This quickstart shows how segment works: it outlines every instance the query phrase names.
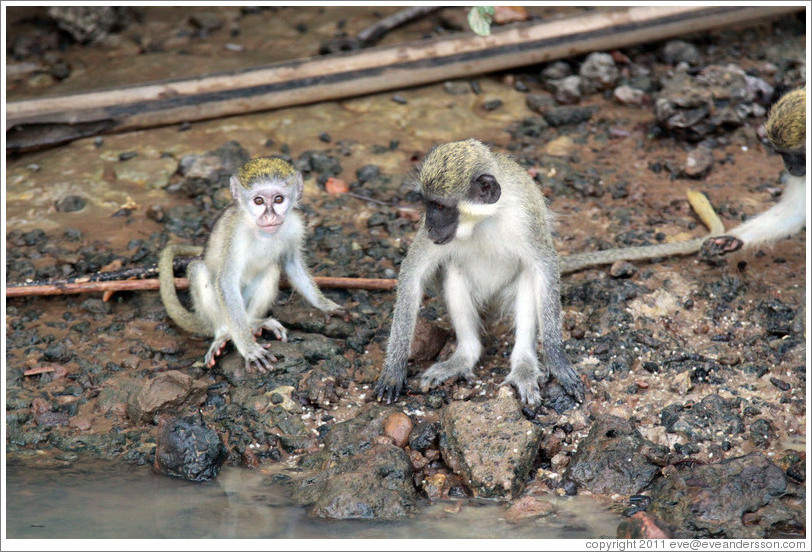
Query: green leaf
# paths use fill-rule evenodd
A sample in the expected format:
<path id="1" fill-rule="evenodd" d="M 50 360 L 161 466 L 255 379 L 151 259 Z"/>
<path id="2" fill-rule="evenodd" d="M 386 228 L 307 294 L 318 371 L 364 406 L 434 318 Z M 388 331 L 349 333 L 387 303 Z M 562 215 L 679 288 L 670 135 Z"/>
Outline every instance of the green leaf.
<path id="1" fill-rule="evenodd" d="M 471 9 L 468 15 L 468 22 L 470 27 L 477 35 L 484 36 L 490 35 L 491 24 L 495 10 L 493 6 L 476 6 Z"/>

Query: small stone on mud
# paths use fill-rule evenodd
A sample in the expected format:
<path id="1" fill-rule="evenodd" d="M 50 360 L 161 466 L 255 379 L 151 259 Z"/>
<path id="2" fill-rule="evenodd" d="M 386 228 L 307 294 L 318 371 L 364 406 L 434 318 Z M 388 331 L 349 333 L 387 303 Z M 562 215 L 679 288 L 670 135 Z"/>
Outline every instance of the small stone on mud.
<path id="1" fill-rule="evenodd" d="M 188 417 L 162 416 L 159 422 L 155 456 L 154 468 L 159 474 L 195 481 L 205 481 L 215 478 L 227 457 L 228 453 L 217 432 L 205 425 L 201 416 L 196 414 Z"/>
<path id="2" fill-rule="evenodd" d="M 637 268 L 631 263 L 627 261 L 616 261 L 611 267 L 609 273 L 614 278 L 629 278 L 633 276 L 637 273 Z"/>
<path id="3" fill-rule="evenodd" d="M 343 194 L 349 192 L 349 187 L 345 180 L 339 178 L 329 177 L 325 183 L 325 189 L 328 193 L 335 194 Z"/>
<path id="4" fill-rule="evenodd" d="M 411 419 L 404 413 L 397 412 L 388 416 L 384 421 L 384 434 L 392 439 L 395 445 L 402 449 L 409 441 L 409 437 L 413 427 Z"/>
<path id="5" fill-rule="evenodd" d="M 77 195 L 69 195 L 59 200 L 55 203 L 55 207 L 58 212 L 74 212 L 82 210 L 85 207 L 86 203 L 85 199 Z"/>

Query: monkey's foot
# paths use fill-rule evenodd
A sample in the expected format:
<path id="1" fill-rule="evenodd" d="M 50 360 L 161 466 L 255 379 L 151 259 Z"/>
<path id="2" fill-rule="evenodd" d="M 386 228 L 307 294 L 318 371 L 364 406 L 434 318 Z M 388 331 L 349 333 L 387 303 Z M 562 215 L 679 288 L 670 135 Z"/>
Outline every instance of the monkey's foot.
<path id="1" fill-rule="evenodd" d="M 441 384 L 445 381 L 463 379 L 470 383 L 474 378 L 473 370 L 475 362 L 471 363 L 460 359 L 455 359 L 453 355 L 449 360 L 437 363 L 424 372 L 420 379 L 420 387 L 422 391 L 426 391 Z"/>
<path id="2" fill-rule="evenodd" d="M 245 360 L 245 367 L 248 372 L 256 370 L 263 373 L 273 370 L 273 364 L 277 359 L 268 349 L 271 344 L 261 345 L 254 343 L 250 350 L 243 355 Z"/>
<path id="3" fill-rule="evenodd" d="M 516 363 L 502 385 L 512 385 L 516 390 L 522 403 L 531 406 L 538 406 L 541 402 L 541 395 L 539 381 L 543 375 L 539 369 L 537 362 L 527 360 L 523 360 Z"/>
<path id="4" fill-rule="evenodd" d="M 216 362 L 217 357 L 221 355 L 226 345 L 230 340 L 228 336 L 215 338 L 212 342 L 204 358 L 205 363 L 208 368 L 212 368 Z"/>
<path id="5" fill-rule="evenodd" d="M 377 382 L 374 391 L 376 398 L 379 402 L 385 400 L 387 404 L 397 401 L 401 391 L 406 384 L 405 373 L 404 369 L 403 375 L 399 376 L 391 372 L 384 369 Z"/>
<path id="6" fill-rule="evenodd" d="M 350 314 L 348 310 L 334 302 L 329 300 L 323 309 L 325 317 L 325 322 L 329 323 L 331 317 L 335 316 L 339 317 L 346 322 L 350 322 Z"/>
<path id="7" fill-rule="evenodd" d="M 253 325 L 253 332 L 255 336 L 259 336 L 263 330 L 271 331 L 276 337 L 279 340 L 283 342 L 287 342 L 287 335 L 285 327 L 277 320 L 271 317 L 270 317 Z"/>
<path id="8" fill-rule="evenodd" d="M 743 242 L 738 238 L 728 235 L 709 238 L 703 242 L 700 251 L 700 256 L 707 259 L 721 256 L 730 253 L 739 249 L 743 246 Z"/>

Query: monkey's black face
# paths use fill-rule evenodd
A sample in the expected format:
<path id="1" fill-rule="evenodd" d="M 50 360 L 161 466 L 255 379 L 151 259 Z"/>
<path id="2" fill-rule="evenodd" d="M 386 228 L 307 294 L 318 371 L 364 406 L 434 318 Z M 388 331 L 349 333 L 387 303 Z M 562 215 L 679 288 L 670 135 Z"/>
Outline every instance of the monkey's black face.
<path id="1" fill-rule="evenodd" d="M 801 176 L 805 176 L 806 170 L 806 157 L 805 153 L 792 153 L 782 152 L 782 157 L 787 170 L 791 175 L 799 177 Z"/>
<path id="2" fill-rule="evenodd" d="M 426 200 L 426 227 L 429 239 L 436 244 L 444 244 L 449 242 L 454 238 L 459 220 L 459 210 L 455 201 L 446 200 L 442 202 L 433 200 Z"/>

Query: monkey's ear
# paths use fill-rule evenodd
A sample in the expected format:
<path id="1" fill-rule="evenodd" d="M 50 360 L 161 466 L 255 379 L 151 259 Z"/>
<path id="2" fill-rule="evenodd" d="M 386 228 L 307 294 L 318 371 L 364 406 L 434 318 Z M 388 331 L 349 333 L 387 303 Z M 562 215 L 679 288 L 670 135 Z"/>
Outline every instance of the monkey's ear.
<path id="1" fill-rule="evenodd" d="M 239 202 L 240 198 L 240 194 L 239 192 L 241 185 L 236 175 L 232 175 L 230 179 L 230 190 L 232 197 L 235 202 Z"/>
<path id="2" fill-rule="evenodd" d="M 498 182 L 493 175 L 487 174 L 481 174 L 476 176 L 472 179 L 469 191 L 469 200 L 483 204 L 493 204 L 501 197 L 501 188 Z"/>
<path id="3" fill-rule="evenodd" d="M 295 201 L 297 204 L 300 203 L 303 195 L 303 178 L 301 173 L 297 171 L 295 174 L 295 186 L 296 190 L 295 197 Z"/>

